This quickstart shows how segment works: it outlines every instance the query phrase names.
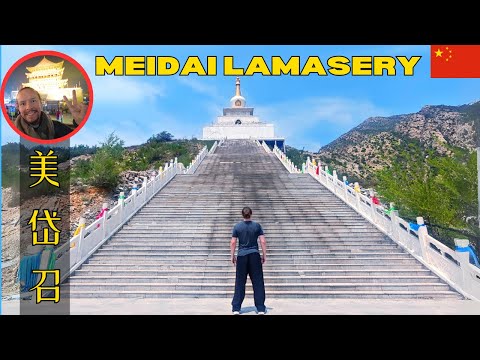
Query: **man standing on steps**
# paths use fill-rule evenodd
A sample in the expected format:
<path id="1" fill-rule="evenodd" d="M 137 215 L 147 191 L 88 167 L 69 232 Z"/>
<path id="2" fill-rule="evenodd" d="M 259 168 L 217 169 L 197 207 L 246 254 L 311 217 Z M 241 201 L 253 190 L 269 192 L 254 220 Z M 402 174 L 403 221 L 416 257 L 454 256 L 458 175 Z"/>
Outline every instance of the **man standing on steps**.
<path id="1" fill-rule="evenodd" d="M 242 208 L 242 215 L 244 220 L 238 223 L 233 227 L 230 245 L 231 255 L 231 261 L 236 267 L 236 271 L 235 290 L 232 302 L 232 311 L 235 315 L 240 314 L 241 306 L 245 296 L 247 273 L 251 279 L 254 295 L 254 301 L 258 314 L 264 315 L 266 311 L 265 302 L 265 289 L 263 271 L 263 265 L 266 260 L 266 242 L 263 230 L 260 224 L 251 220 L 252 210 L 248 207 Z M 262 250 L 262 257 L 260 254 L 258 244 L 259 238 Z M 238 249 L 237 256 L 234 255 L 238 238 Z"/>

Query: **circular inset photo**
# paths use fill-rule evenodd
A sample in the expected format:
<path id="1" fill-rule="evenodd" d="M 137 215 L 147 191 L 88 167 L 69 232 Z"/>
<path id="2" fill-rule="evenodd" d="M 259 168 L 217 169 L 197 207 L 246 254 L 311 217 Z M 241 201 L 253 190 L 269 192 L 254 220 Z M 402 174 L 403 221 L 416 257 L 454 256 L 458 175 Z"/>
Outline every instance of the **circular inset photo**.
<path id="1" fill-rule="evenodd" d="M 86 72 L 80 64 L 72 58 L 62 53 L 54 51 L 39 51 L 27 55 L 18 60 L 8 71 L 1 86 L 0 99 L 4 116 L 11 128 L 23 138 L 36 143 L 45 144 L 57 143 L 67 140 L 79 131 L 85 124 L 91 112 L 93 101 L 93 91 L 91 82 Z"/>

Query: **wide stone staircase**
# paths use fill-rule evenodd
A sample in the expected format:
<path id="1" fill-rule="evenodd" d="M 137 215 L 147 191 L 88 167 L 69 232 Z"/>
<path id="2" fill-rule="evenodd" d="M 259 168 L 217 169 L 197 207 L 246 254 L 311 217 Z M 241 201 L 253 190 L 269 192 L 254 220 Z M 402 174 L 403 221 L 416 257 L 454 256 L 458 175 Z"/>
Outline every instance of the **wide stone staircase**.
<path id="1" fill-rule="evenodd" d="M 254 142 L 246 140 L 228 140 L 205 158 L 194 175 L 176 175 L 169 184 L 159 192 L 84 264 L 72 274 L 65 285 L 71 298 L 98 297 L 125 298 L 176 298 L 233 297 L 235 269 L 231 263 L 229 246 L 233 224 L 242 220 L 241 209 L 245 206 L 252 207 L 254 220 L 262 224 L 267 240 L 267 261 L 264 266 L 267 298 L 430 298 L 463 298 L 460 294 L 308 174 L 290 174 L 272 152 L 268 153 Z M 251 280 L 247 279 L 247 298 L 252 297 Z"/>

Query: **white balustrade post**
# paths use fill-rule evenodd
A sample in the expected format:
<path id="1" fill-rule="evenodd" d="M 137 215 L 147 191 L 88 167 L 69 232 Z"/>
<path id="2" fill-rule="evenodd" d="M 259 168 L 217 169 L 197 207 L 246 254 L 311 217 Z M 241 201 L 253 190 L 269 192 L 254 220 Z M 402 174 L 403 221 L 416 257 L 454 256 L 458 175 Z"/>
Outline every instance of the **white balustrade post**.
<path id="1" fill-rule="evenodd" d="M 163 176 L 163 168 L 161 165 L 159 168 L 158 174 L 158 178 L 156 186 L 157 186 L 157 190 L 161 185 L 161 183 Z"/>
<path id="2" fill-rule="evenodd" d="M 136 204 L 137 190 L 137 186 L 135 183 L 134 187 L 131 192 L 132 196 L 132 207 L 133 207 L 131 212 L 130 213 L 134 212 L 136 208 Z"/>
<path id="3" fill-rule="evenodd" d="M 146 178 L 144 175 L 143 180 L 142 186 L 144 189 L 143 204 L 145 204 L 147 200 L 147 176 Z"/>
<path id="4" fill-rule="evenodd" d="M 356 204 L 357 210 L 359 213 L 361 209 L 361 205 L 360 190 L 359 183 L 357 182 L 355 182 L 354 185 L 354 190 L 356 198 Z"/>
<path id="5" fill-rule="evenodd" d="M 164 176 L 164 180 L 166 183 L 166 179 L 168 175 L 169 165 L 169 164 L 167 161 L 165 164 Z"/>
<path id="6" fill-rule="evenodd" d="M 102 220 L 101 219 L 102 233 L 102 240 L 106 238 L 107 234 L 106 224 L 108 212 L 108 205 L 107 203 L 103 203 L 102 209 L 103 213 Z"/>
<path id="7" fill-rule="evenodd" d="M 427 239 L 428 231 L 424 223 L 424 221 L 423 217 L 417 217 L 416 220 L 417 220 L 417 224 L 420 225 L 417 232 L 419 239 L 421 254 L 422 258 L 428 263 L 430 259 L 427 259 L 427 243 L 428 243 Z"/>
<path id="8" fill-rule="evenodd" d="M 77 244 L 77 255 L 75 260 L 75 264 L 76 264 L 81 260 L 82 254 L 81 255 L 82 249 L 82 245 L 84 237 L 84 232 L 86 221 L 84 217 L 81 217 L 79 221 L 79 236 Z"/>
<path id="9" fill-rule="evenodd" d="M 338 178 L 336 170 L 333 170 L 333 190 L 336 195 L 337 193 L 337 182 Z"/>
<path id="10" fill-rule="evenodd" d="M 123 191 L 119 193 L 118 202 L 120 205 L 120 215 L 121 223 L 123 223 L 124 217 L 124 213 L 125 199 L 125 195 Z"/>
<path id="11" fill-rule="evenodd" d="M 152 183 L 152 192 L 154 193 L 156 189 L 155 188 L 155 183 L 156 183 L 155 181 L 156 175 L 151 175 L 150 180 Z"/>
<path id="12" fill-rule="evenodd" d="M 398 211 L 396 210 L 391 210 L 389 214 L 391 220 L 390 225 L 389 233 L 388 235 L 394 239 L 398 241 L 400 241 L 399 230 L 399 222 Z M 412 250 L 414 249 L 409 249 Z"/>
<path id="13" fill-rule="evenodd" d="M 377 216 L 376 205 L 373 200 L 374 194 L 374 193 L 371 189 L 369 193 L 370 197 L 370 201 L 371 213 L 372 220 L 374 224 L 377 224 Z"/>
<path id="14" fill-rule="evenodd" d="M 462 273 L 462 284 L 461 288 L 467 293 L 471 291 L 472 283 L 469 270 L 470 263 L 469 259 L 470 255 L 468 248 L 469 244 L 469 239 L 460 239 L 454 238 L 455 246 L 455 252 L 459 260 Z"/>
<path id="15" fill-rule="evenodd" d="M 348 202 L 348 185 L 346 184 L 347 180 L 347 176 L 343 176 L 343 184 L 344 194 L 344 198 L 345 202 L 349 203 Z"/>

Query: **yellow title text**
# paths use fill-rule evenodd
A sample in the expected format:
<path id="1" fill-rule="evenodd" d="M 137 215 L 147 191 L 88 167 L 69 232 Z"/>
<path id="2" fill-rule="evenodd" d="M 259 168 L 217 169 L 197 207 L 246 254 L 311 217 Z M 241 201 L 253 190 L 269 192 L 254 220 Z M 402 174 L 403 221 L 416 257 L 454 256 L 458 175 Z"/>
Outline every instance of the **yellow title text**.
<path id="1" fill-rule="evenodd" d="M 95 56 L 95 76 L 102 76 L 110 75 L 119 76 L 170 76 L 174 75 L 187 76 L 194 74 L 201 76 L 216 76 L 218 72 L 218 64 L 221 63 L 223 67 L 223 75 L 244 76 L 251 76 L 257 74 L 265 76 L 279 76 L 283 75 L 298 76 L 308 76 L 312 75 L 323 76 L 331 75 L 336 76 L 413 76 L 415 68 L 422 56 L 353 56 L 349 57 L 343 56 L 332 56 L 323 60 L 316 56 L 309 56 L 303 59 L 299 56 L 291 56 L 288 60 L 276 55 L 266 59 L 262 56 L 254 56 L 248 63 L 243 66 L 236 64 L 233 56 L 225 56 L 220 60 L 215 56 L 207 56 L 204 60 L 197 56 L 189 56 L 184 61 L 172 56 L 116 56 L 109 61 L 105 56 Z"/>

